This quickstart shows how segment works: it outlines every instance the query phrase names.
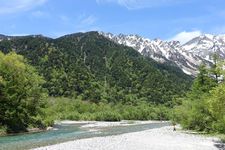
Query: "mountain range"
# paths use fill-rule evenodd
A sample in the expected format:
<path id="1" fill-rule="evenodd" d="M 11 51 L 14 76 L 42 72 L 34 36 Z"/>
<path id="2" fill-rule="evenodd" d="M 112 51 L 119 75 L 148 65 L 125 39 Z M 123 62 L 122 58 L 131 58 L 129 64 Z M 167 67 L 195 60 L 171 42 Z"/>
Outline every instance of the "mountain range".
<path id="1" fill-rule="evenodd" d="M 147 38 L 142 37 L 138 35 L 128 35 L 122 34 L 116 35 L 111 33 L 101 32 L 97 32 L 102 35 L 116 43 L 131 47 L 136 50 L 144 56 L 149 57 L 160 63 L 167 63 L 176 64 L 185 74 L 196 76 L 198 72 L 199 65 L 203 63 L 210 66 L 213 62 L 213 55 L 216 54 L 222 59 L 225 59 L 225 35 L 219 35 L 203 34 L 200 36 L 194 38 L 182 45 L 179 41 L 166 41 L 159 39 L 155 39 L 151 40 Z M 27 36 L 8 36 L 0 34 L 0 41 L 5 40 L 10 40 L 14 39 L 23 38 Z M 30 35 L 27 37 L 38 37 L 49 38 L 41 35 Z"/>
<path id="2" fill-rule="evenodd" d="M 123 34 L 115 35 L 111 33 L 99 32 L 99 33 L 113 41 L 117 43 L 125 45 L 133 48 L 143 55 L 151 58 L 155 60 L 160 63 L 171 62 L 175 63 L 178 67 L 182 69 L 184 73 L 191 75 L 196 76 L 198 72 L 198 68 L 201 63 L 205 63 L 207 65 L 211 65 L 213 62 L 213 55 L 216 54 L 222 59 L 225 59 L 225 35 L 218 35 L 204 34 L 200 36 L 194 38 L 182 45 L 179 41 L 165 41 L 158 39 L 151 40 L 147 38 L 142 37 L 138 35 L 125 35 Z"/>
<path id="3" fill-rule="evenodd" d="M 148 57 L 143 56 L 137 51 L 131 47 L 119 44 L 96 32 L 89 32 L 85 33 L 77 33 L 67 35 L 54 39 L 39 35 L 17 36 L 18 37 L 0 35 L 0 50 L 4 53 L 15 52 L 25 57 L 29 64 L 35 67 L 40 75 L 42 75 L 46 82 L 43 87 L 47 89 L 50 96 L 57 96 L 74 97 L 78 99 L 86 100 L 96 102 L 100 102 L 136 104 L 137 102 L 146 101 L 153 103 L 167 103 L 169 106 L 175 96 L 180 96 L 186 92 L 190 87 L 193 78 L 183 72 L 176 64 L 172 65 L 169 63 L 160 63 Z"/>

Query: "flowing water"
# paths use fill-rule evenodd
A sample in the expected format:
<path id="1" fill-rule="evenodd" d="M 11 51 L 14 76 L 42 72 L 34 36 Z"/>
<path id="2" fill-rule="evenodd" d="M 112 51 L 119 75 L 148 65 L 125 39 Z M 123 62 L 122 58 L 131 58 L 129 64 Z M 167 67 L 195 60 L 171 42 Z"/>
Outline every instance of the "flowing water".
<path id="1" fill-rule="evenodd" d="M 120 134 L 134 132 L 157 128 L 170 125 L 169 123 L 164 122 L 160 123 L 156 123 L 142 124 L 123 126 L 119 126 L 95 128 L 82 128 L 81 126 L 85 124 L 66 124 L 56 125 L 53 127 L 57 130 L 51 130 L 43 132 L 26 134 L 12 135 L 8 136 L 0 137 L 0 150 L 21 150 L 33 148 L 43 146 L 69 141 L 78 139 L 94 137 L 103 136 L 115 135 Z"/>

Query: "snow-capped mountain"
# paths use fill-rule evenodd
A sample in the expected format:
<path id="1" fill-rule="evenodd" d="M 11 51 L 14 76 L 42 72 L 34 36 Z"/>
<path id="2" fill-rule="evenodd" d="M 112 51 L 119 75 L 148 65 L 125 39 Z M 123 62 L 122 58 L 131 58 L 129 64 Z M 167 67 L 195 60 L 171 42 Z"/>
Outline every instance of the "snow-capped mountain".
<path id="1" fill-rule="evenodd" d="M 185 44 L 183 46 L 184 49 L 189 52 L 194 54 L 195 55 L 199 56 L 204 59 L 212 62 L 213 58 L 212 58 L 214 53 L 218 54 L 220 57 L 221 58 L 225 58 L 225 35 L 220 35 L 214 36 L 216 35 L 204 34 L 206 35 L 202 35 L 191 40 Z"/>
<path id="2" fill-rule="evenodd" d="M 157 39 L 152 40 L 136 35 L 122 35 L 124 34 L 114 35 L 110 33 L 99 32 L 101 34 L 117 43 L 132 47 L 141 53 L 142 55 L 150 57 L 155 60 L 162 63 L 169 61 L 176 63 L 186 74 L 195 75 L 197 74 L 198 67 L 202 62 L 207 64 L 211 64 L 213 55 L 216 52 L 221 58 L 225 58 L 225 36 L 223 35 L 216 36 L 207 34 L 194 38 L 182 46 L 179 41 L 164 41 Z"/>
<path id="3" fill-rule="evenodd" d="M 9 36 L 1 34 L 0 35 L 0 41 L 5 40 L 9 40 L 21 38 L 26 37 L 34 37 L 45 38 L 49 38 L 47 37 L 46 37 L 40 34 L 34 35 L 28 35 L 14 36 Z"/>
<path id="4" fill-rule="evenodd" d="M 2 39 L 6 39 L 8 38 L 4 35 L 0 34 L 0 41 L 4 40 Z"/>

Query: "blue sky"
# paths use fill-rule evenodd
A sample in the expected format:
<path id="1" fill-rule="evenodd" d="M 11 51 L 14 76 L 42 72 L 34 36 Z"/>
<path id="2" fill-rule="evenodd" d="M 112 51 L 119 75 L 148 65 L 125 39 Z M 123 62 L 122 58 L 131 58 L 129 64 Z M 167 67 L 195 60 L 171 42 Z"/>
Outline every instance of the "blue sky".
<path id="1" fill-rule="evenodd" d="M 0 34 L 14 35 L 37 34 L 41 34 L 52 37 L 57 37 L 70 33 L 91 31 L 96 30 L 115 33 L 136 34 L 152 39 L 159 38 L 166 40 L 180 40 L 184 42 L 192 37 L 197 36 L 203 33 L 220 34 L 225 34 L 225 0 L 0 0 Z"/>

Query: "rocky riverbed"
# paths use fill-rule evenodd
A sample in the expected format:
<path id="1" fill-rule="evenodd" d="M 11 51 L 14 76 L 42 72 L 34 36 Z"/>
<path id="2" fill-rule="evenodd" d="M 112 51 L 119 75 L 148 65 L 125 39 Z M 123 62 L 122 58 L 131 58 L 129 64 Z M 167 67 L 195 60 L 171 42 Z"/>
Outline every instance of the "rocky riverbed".
<path id="1" fill-rule="evenodd" d="M 122 135 L 117 135 L 102 137 L 97 137 L 85 139 L 76 140 L 58 144 L 39 148 L 33 150 L 166 150 L 216 150 L 220 149 L 222 150 L 224 145 L 220 141 L 220 140 L 216 138 L 193 134 L 187 133 L 180 130 L 176 131 L 173 131 L 173 126 L 165 126 L 167 127 L 156 128 L 138 132 L 121 134 Z"/>

